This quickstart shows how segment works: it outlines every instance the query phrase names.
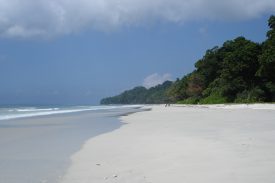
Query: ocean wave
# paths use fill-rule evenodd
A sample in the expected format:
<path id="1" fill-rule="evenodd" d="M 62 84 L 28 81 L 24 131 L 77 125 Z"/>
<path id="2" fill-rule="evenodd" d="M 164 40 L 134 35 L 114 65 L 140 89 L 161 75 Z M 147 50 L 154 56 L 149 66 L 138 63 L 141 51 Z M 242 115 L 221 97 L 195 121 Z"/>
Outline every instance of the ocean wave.
<path id="1" fill-rule="evenodd" d="M 123 106 L 88 106 L 90 107 L 84 106 L 80 106 L 64 108 L 34 108 L 36 107 L 30 108 L 20 108 L 8 109 L 6 113 L 2 111 L 2 114 L 0 114 L 0 120 L 6 120 L 20 118 L 30 117 L 41 116 L 58 114 L 62 114 L 78 112 L 92 111 L 99 110 L 107 110 L 123 108 L 129 108 L 142 107 L 139 105 L 127 105 Z"/>
<path id="2" fill-rule="evenodd" d="M 34 108 L 36 109 L 16 109 L 16 111 L 21 112 L 29 112 L 44 111 L 48 111 L 59 110 L 59 108 L 52 108 L 42 109 L 38 109 Z"/>

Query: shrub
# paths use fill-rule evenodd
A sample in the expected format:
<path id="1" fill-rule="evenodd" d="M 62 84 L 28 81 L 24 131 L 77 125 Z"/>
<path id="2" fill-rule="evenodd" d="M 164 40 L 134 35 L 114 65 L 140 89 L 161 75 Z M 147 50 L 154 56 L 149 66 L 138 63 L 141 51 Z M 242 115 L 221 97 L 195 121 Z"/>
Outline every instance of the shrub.
<path id="1" fill-rule="evenodd" d="M 236 103 L 247 103 L 264 102 L 265 100 L 265 96 L 264 98 L 265 92 L 263 90 L 258 87 L 256 87 L 250 90 L 246 90 L 238 94 L 237 95 L 237 96 L 235 100 Z"/>
<path id="2" fill-rule="evenodd" d="M 207 97 L 200 100 L 199 103 L 204 104 L 220 104 L 229 102 L 227 100 L 227 99 L 220 94 L 218 93 L 213 93 Z"/>
<path id="3" fill-rule="evenodd" d="M 177 102 L 177 104 L 198 104 L 199 100 L 199 98 L 195 97 L 191 97 L 184 100 L 180 100 L 182 101 Z"/>

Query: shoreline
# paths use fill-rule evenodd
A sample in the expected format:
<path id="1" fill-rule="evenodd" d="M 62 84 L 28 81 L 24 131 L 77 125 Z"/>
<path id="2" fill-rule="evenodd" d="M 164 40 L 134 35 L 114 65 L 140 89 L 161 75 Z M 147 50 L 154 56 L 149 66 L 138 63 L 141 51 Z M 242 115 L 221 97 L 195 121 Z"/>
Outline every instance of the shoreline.
<path id="1" fill-rule="evenodd" d="M 210 106 L 196 107 L 184 105 L 178 105 L 167 107 L 157 105 L 153 105 L 151 111 L 141 112 L 121 117 L 120 120 L 126 124 L 111 132 L 103 134 L 90 139 L 82 146 L 81 150 L 76 153 L 71 157 L 72 163 L 67 172 L 61 180 L 60 183 L 116 182 L 125 183 L 129 182 L 134 183 L 152 183 L 183 182 L 196 183 L 203 182 L 208 183 L 212 182 L 239 183 L 254 183 L 259 182 L 272 183 L 275 178 L 273 171 L 275 167 L 275 145 L 275 120 L 274 105 L 268 107 L 258 104 L 257 108 L 248 108 L 244 106 L 235 106 L 231 109 L 228 105 L 211 107 Z"/>
<path id="2" fill-rule="evenodd" d="M 98 135 L 110 132 L 121 127 L 122 123 L 117 118 L 117 116 L 141 110 L 133 108 L 134 109 L 119 109 L 100 111 L 89 111 L 63 114 L 59 114 L 21 118 L 0 121 L 0 144 L 1 148 L 0 155 L 0 182 L 11 183 L 31 183 L 29 182 L 57 183 L 64 174 L 69 166 L 71 165 L 70 156 L 79 151 L 85 141 Z"/>
<path id="3" fill-rule="evenodd" d="M 61 107 L 40 108 L 34 107 L 23 107 L 25 106 L 14 108 L 0 108 L 0 121 L 14 120 L 19 119 L 39 118 L 44 117 L 60 116 L 69 115 L 75 115 L 84 113 L 97 112 L 101 112 L 113 110 L 134 109 L 138 109 L 142 107 L 144 105 L 124 105 L 118 106 L 120 105 L 112 106 L 106 106 L 101 105 L 103 106 L 85 106 L 87 107 L 81 106 L 74 106 L 76 107 L 70 106 L 69 108 Z M 3 110 L 4 109 L 6 113 L 3 113 L 3 111 L 1 111 L 1 109 Z M 11 113 L 9 112 L 14 112 L 15 111 L 18 113 Z"/>
<path id="4" fill-rule="evenodd" d="M 260 104 L 262 103 L 246 104 L 241 104 L 233 103 L 231 104 L 195 104 L 197 105 L 189 104 L 173 104 L 173 106 L 180 107 L 192 107 L 205 108 L 222 109 L 254 109 L 259 110 L 257 109 L 268 110 L 275 110 L 275 104 L 270 103 Z"/>

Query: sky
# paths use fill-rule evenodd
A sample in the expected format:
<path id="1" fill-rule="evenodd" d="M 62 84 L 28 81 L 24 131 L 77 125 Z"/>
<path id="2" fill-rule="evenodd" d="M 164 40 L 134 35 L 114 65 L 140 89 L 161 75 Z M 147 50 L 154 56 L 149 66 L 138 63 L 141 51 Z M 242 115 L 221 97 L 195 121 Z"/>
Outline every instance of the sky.
<path id="1" fill-rule="evenodd" d="M 151 87 L 167 80 L 175 80 L 194 70 L 194 63 L 203 56 L 206 50 L 217 46 L 221 46 L 223 42 L 241 36 L 260 43 L 266 39 L 266 33 L 268 29 L 267 22 L 270 15 L 275 13 L 275 0 L 233 0 L 229 1 L 211 0 L 77 0 L 23 0 L 0 0 L 0 105 L 97 105 L 101 98 L 118 94 L 125 90 L 138 86 Z"/>

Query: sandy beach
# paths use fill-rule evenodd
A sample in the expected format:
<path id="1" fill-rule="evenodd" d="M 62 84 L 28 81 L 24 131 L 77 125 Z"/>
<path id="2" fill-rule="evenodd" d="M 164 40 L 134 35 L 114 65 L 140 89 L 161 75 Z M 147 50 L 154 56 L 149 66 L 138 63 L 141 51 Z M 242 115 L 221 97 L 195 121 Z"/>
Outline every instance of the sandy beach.
<path id="1" fill-rule="evenodd" d="M 180 183 L 184 182 L 191 183 L 257 183 L 261 182 L 268 183 L 273 183 L 275 179 L 275 107 L 271 104 L 269 105 L 259 104 L 257 105 L 235 105 L 229 106 L 225 105 L 197 106 L 173 106 L 165 108 L 164 106 L 150 106 L 151 110 L 128 115 L 120 118 L 125 125 L 109 133 L 102 134 L 86 141 L 81 150 L 74 154 L 71 158 L 72 162 L 64 177 L 62 178 L 61 183 L 99 183 L 103 182 L 136 183 Z"/>

